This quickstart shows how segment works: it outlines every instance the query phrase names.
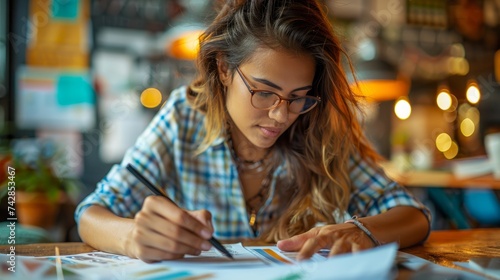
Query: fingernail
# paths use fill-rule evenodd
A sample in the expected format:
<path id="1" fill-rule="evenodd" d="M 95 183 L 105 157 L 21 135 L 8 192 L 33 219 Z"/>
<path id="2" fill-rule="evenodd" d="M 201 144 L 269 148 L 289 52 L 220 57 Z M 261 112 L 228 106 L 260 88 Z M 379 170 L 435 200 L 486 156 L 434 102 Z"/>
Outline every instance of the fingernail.
<path id="1" fill-rule="evenodd" d="M 210 239 L 212 236 L 212 234 L 208 231 L 204 229 L 201 231 L 201 236 L 206 239 Z"/>
<path id="2" fill-rule="evenodd" d="M 211 244 L 207 242 L 203 242 L 201 245 L 202 249 L 206 251 L 211 249 L 212 245 Z"/>

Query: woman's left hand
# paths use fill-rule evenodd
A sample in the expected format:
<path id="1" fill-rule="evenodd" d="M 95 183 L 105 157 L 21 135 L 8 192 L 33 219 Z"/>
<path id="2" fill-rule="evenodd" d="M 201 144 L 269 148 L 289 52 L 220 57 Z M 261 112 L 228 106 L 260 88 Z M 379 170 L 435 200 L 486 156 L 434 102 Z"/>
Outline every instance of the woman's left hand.
<path id="1" fill-rule="evenodd" d="M 353 224 L 347 223 L 343 224 L 327 225 L 314 228 L 306 232 L 287 239 L 278 241 L 277 245 L 280 250 L 287 251 L 299 251 L 299 255 L 297 256 L 297 260 L 309 259 L 315 253 L 322 249 L 330 249 L 329 256 L 345 253 L 355 252 L 371 248 L 375 246 L 369 237 L 361 230 Z"/>

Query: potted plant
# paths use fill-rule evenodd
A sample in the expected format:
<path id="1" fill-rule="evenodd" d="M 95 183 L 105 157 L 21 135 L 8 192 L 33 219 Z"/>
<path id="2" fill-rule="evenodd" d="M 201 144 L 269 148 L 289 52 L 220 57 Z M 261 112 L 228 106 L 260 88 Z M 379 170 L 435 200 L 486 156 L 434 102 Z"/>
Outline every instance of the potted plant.
<path id="1" fill-rule="evenodd" d="M 55 223 L 59 208 L 66 198 L 67 192 L 74 188 L 75 184 L 73 180 L 61 178 L 55 174 L 54 164 L 56 152 L 47 152 L 43 146 L 36 152 L 31 151 L 28 156 L 22 153 L 16 153 L 11 150 L 1 156 L 8 159 L 3 161 L 2 172 L 5 172 L 9 166 L 15 171 L 15 176 L 11 177 L 12 180 L 7 176 L 0 176 L 5 179 L 0 183 L 0 197 L 6 196 L 8 190 L 7 186 L 9 182 L 13 181 L 15 184 L 15 210 L 19 223 L 26 225 L 35 226 L 48 229 L 52 227 Z"/>

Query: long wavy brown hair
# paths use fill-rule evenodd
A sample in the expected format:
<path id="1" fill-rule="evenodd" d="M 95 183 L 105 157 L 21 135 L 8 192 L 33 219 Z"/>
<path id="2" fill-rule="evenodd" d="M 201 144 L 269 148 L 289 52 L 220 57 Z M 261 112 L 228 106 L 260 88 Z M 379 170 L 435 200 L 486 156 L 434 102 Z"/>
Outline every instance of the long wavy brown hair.
<path id="1" fill-rule="evenodd" d="M 220 11 L 213 22 L 200 37 L 200 50 L 197 61 L 199 74 L 190 86 L 193 105 L 206 114 L 206 134 L 199 151 L 206 149 L 213 141 L 224 133 L 228 117 L 225 107 L 225 92 L 217 69 L 217 60 L 223 59 L 233 74 L 237 66 L 248 60 L 258 47 L 263 47 L 309 54 L 314 57 L 316 64 L 313 88 L 309 94 L 321 97 L 322 102 L 310 112 L 300 116 L 278 140 L 274 146 L 276 158 L 286 166 L 288 177 L 278 182 L 278 193 L 281 197 L 283 214 L 278 218 L 276 225 L 266 230 L 261 237 L 269 241 L 275 241 L 304 232 L 313 227 L 316 222 L 336 223 L 334 212 L 340 210 L 342 214 L 347 209 L 351 191 L 351 181 L 349 175 L 349 158 L 354 153 L 374 164 L 379 157 L 371 147 L 364 135 L 357 117 L 360 110 L 358 101 L 360 97 L 352 92 L 343 69 L 342 58 L 348 58 L 340 43 L 326 14 L 318 1 L 310 0 L 254 0 L 246 1 L 230 0 L 220 4 Z"/>

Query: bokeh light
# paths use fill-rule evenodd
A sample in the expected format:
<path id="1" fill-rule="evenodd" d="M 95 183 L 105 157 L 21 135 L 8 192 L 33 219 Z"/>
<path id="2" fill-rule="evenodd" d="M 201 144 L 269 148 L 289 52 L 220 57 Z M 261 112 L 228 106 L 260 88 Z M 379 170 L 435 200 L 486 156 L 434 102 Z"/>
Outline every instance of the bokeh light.
<path id="1" fill-rule="evenodd" d="M 147 88 L 141 93 L 140 98 L 141 103 L 144 107 L 149 108 L 154 108 L 161 104 L 162 98 L 161 92 L 158 89 L 154 88 Z"/>
<path id="2" fill-rule="evenodd" d="M 474 122 L 470 119 L 469 118 L 465 118 L 460 124 L 460 130 L 463 135 L 467 137 L 471 136 L 475 131 L 475 126 Z"/>
<path id="3" fill-rule="evenodd" d="M 404 98 L 400 98 L 396 103 L 394 109 L 394 111 L 396 115 L 399 119 L 404 120 L 408 118 L 411 114 L 411 106 L 409 102 Z"/>
<path id="4" fill-rule="evenodd" d="M 436 147 L 439 151 L 444 152 L 450 149 L 450 148 L 452 144 L 452 140 L 450 136 L 446 133 L 442 133 L 438 135 L 436 139 Z"/>
<path id="5" fill-rule="evenodd" d="M 452 142 L 449 149 L 444 152 L 443 153 L 444 157 L 450 160 L 456 157 L 459 151 L 459 149 L 458 145 L 454 142 Z"/>
<path id="6" fill-rule="evenodd" d="M 477 125 L 479 124 L 480 118 L 480 114 L 479 110 L 475 107 L 471 107 L 466 111 L 465 116 L 465 117 L 471 119 L 474 124 Z"/>
<path id="7" fill-rule="evenodd" d="M 449 110 L 452 104 L 452 100 L 451 96 L 448 92 L 443 90 L 437 96 L 436 101 L 439 108 L 444 111 Z"/>
<path id="8" fill-rule="evenodd" d="M 182 36 L 177 39 L 173 41 L 168 52 L 173 58 L 188 60 L 192 60 L 196 58 L 199 50 L 199 38 L 203 31 L 199 30 L 189 31 L 185 32 Z"/>
<path id="9" fill-rule="evenodd" d="M 477 85 L 475 84 L 470 84 L 466 92 L 466 97 L 469 102 L 473 104 L 477 104 L 479 101 L 481 97 L 480 91 Z"/>

